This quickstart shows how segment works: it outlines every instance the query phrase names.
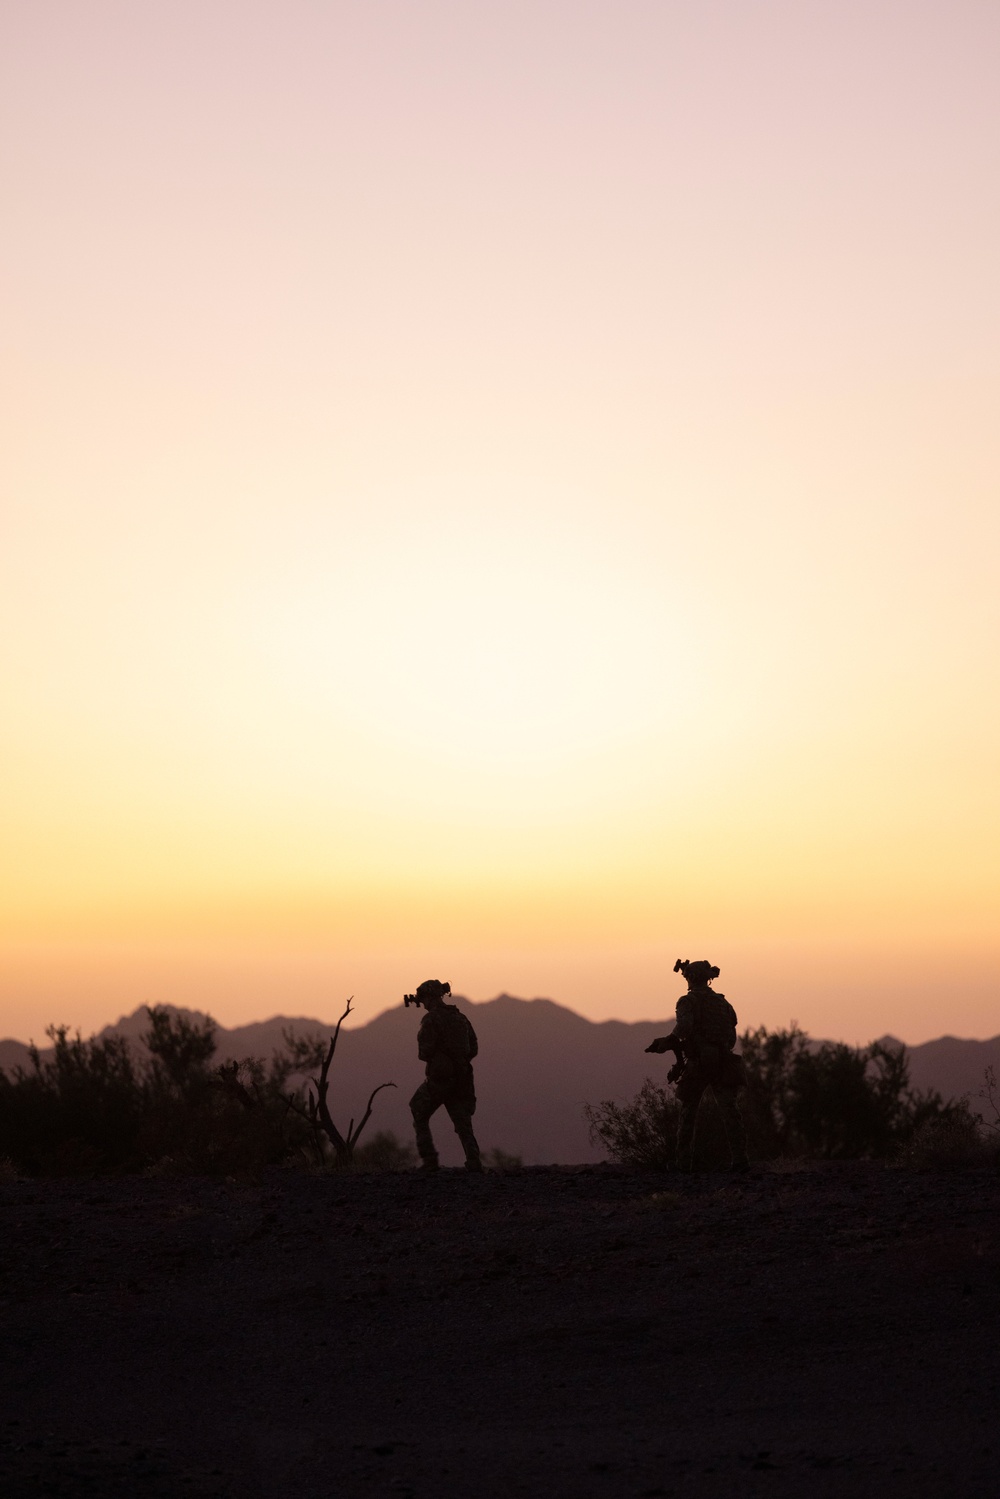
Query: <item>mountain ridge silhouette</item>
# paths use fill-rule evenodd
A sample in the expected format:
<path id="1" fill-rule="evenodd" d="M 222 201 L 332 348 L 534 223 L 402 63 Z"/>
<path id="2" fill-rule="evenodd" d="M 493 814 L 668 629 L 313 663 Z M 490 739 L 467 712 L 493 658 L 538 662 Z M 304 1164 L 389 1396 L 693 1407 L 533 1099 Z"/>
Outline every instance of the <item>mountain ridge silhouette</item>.
<path id="1" fill-rule="evenodd" d="M 672 1017 L 645 1021 L 592 1021 L 547 998 L 522 999 L 505 994 L 479 1004 L 456 995 L 456 1002 L 469 1014 L 481 1042 L 476 1077 L 479 1104 L 475 1125 L 484 1149 L 497 1147 L 522 1157 L 526 1164 L 580 1163 L 602 1159 L 600 1150 L 590 1142 L 583 1104 L 635 1095 L 647 1075 L 662 1082 L 667 1069 L 662 1058 L 644 1055 L 651 1038 L 671 1029 Z M 358 1117 L 372 1088 L 391 1079 L 398 1086 L 379 1094 L 368 1131 L 391 1130 L 404 1141 L 412 1136 L 408 1099 L 423 1077 L 415 1051 L 419 1015 L 401 1005 L 382 1011 L 366 1023 L 342 1030 L 331 1074 L 330 1101 L 335 1120 Z M 1000 1069 L 1000 1036 L 983 1041 L 946 1036 L 908 1049 L 913 1086 L 936 1089 L 947 1097 L 977 1096 L 988 1064 Z M 280 1016 L 231 1028 L 216 1025 L 217 1062 L 258 1055 L 267 1059 L 283 1045 L 283 1033 L 329 1036 L 336 1022 L 310 1017 Z M 138 1051 L 149 1023 L 146 1005 L 99 1031 L 98 1036 L 123 1035 Z M 443 1161 L 457 1165 L 462 1156 L 443 1109 L 433 1123 Z M 8 1072 L 29 1064 L 29 1047 L 17 1040 L 0 1040 L 0 1068 Z M 166 1006 L 190 1018 L 205 1018 L 204 1012 Z M 889 1035 L 879 1039 L 902 1044 Z"/>

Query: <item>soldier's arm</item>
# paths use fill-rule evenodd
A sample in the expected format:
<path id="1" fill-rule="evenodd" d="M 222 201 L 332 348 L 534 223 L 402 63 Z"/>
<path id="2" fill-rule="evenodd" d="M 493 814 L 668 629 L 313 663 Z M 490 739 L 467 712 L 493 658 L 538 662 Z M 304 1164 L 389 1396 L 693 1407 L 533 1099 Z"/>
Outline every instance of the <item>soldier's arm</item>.
<path id="1" fill-rule="evenodd" d="M 426 1014 L 423 1019 L 418 1031 L 418 1058 L 422 1061 L 430 1061 L 437 1049 L 436 1042 L 436 1029 L 431 1014 Z"/>
<path id="2" fill-rule="evenodd" d="M 681 1044 L 693 1035 L 695 1030 L 694 1009 L 689 995 L 684 995 L 677 1001 L 676 1010 L 676 1022 L 674 1032 L 675 1037 Z"/>
<path id="3" fill-rule="evenodd" d="M 478 1055 L 478 1042 L 475 1030 L 466 1017 L 466 1022 L 468 1033 L 468 1040 L 469 1044 L 468 1057 L 470 1061 Z"/>
<path id="4" fill-rule="evenodd" d="M 671 1051 L 677 1054 L 680 1044 L 675 1030 L 666 1036 L 657 1038 L 646 1048 L 646 1052 L 660 1054 Z"/>

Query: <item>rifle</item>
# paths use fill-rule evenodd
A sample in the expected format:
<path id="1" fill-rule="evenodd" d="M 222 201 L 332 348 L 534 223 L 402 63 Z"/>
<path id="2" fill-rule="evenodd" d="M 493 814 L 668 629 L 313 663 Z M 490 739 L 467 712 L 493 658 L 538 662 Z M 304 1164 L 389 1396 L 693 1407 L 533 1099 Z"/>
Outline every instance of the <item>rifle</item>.
<path id="1" fill-rule="evenodd" d="M 670 1051 L 675 1055 L 675 1061 L 667 1075 L 667 1082 L 672 1083 L 678 1082 L 686 1069 L 688 1059 L 685 1055 L 682 1045 L 672 1034 L 661 1038 L 657 1038 L 644 1050 L 648 1053 L 660 1054 Z"/>

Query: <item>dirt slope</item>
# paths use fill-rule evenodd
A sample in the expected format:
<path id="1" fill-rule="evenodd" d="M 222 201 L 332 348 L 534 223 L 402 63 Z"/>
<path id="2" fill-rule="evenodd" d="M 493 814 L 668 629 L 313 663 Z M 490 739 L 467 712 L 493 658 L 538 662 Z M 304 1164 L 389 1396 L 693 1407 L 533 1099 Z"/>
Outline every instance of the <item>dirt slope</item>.
<path id="1" fill-rule="evenodd" d="M 862 1164 L 749 1177 L 650 1178 L 606 1169 L 536 1170 L 508 1176 L 311 1177 L 281 1171 L 258 1186 L 191 1181 L 39 1182 L 0 1185 L 0 1385 L 5 1393 L 0 1440 L 0 1491 L 5 1495 L 203 1496 L 457 1499 L 544 1495 L 568 1499 L 671 1495 L 949 1496 L 995 1492 L 1000 1451 L 1000 1177 L 994 1171 L 933 1177 Z"/>

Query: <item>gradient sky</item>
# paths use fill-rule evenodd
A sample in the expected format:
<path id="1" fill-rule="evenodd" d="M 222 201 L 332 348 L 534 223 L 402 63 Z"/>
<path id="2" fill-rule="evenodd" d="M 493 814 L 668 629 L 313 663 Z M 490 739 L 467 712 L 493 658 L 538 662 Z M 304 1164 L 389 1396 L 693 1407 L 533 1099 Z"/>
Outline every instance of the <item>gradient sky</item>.
<path id="1" fill-rule="evenodd" d="M 0 5 L 1 320 L 0 1034 L 38 1037 L 50 1019 L 94 1028 L 147 1000 L 199 1005 L 230 1025 L 276 1012 L 333 1015 L 353 992 L 363 1021 L 431 973 L 472 997 L 545 994 L 596 1018 L 665 1015 L 676 997 L 675 956 L 712 958 L 744 1023 L 787 1023 L 852 1040 L 1000 1032 L 998 553 L 1000 502 L 1000 8 L 986 0 L 677 0 L 356 0 L 6 1 Z"/>

